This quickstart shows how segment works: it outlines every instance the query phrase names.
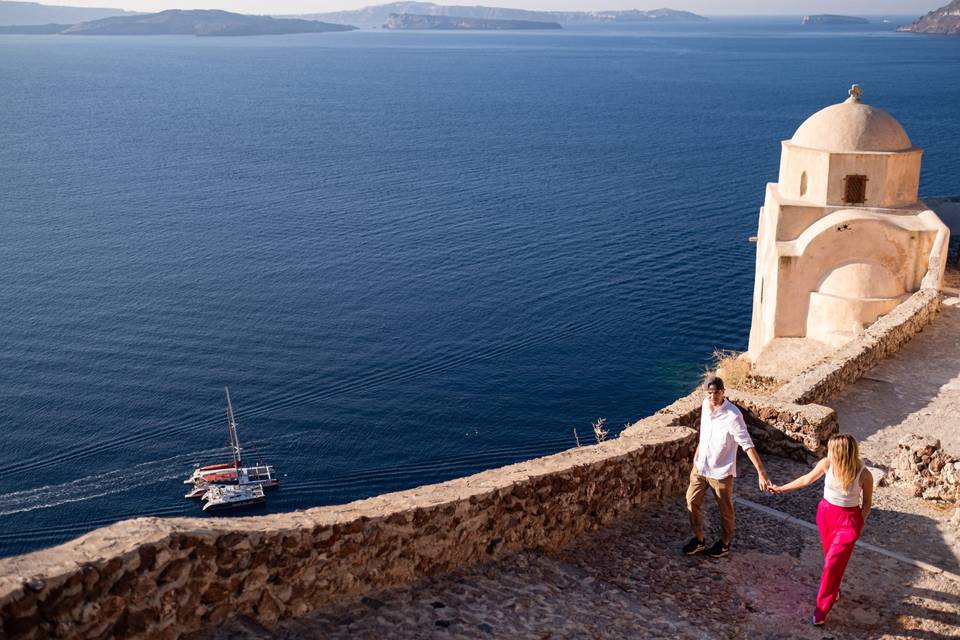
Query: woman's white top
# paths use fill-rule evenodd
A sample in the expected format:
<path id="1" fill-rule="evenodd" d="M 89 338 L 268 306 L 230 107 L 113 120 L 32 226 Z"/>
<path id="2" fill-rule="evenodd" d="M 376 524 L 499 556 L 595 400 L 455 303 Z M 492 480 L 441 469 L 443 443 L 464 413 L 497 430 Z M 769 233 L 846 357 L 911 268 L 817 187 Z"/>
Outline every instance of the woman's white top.
<path id="1" fill-rule="evenodd" d="M 848 491 L 844 491 L 841 485 L 832 472 L 832 465 L 830 465 L 826 471 L 824 485 L 824 499 L 836 506 L 845 507 L 857 507 L 861 505 L 861 500 L 862 492 L 860 480 L 860 476 L 866 468 L 864 465 L 851 484 Z"/>

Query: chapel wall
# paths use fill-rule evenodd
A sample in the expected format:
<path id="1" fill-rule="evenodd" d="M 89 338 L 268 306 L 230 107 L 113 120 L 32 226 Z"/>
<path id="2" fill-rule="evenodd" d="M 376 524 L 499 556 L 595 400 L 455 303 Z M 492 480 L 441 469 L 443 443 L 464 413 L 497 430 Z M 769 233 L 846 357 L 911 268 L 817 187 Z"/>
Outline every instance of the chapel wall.
<path id="1" fill-rule="evenodd" d="M 784 198 L 823 207 L 827 201 L 828 176 L 830 167 L 829 154 L 822 151 L 797 146 L 782 142 L 781 165 L 778 181 L 780 192 Z"/>

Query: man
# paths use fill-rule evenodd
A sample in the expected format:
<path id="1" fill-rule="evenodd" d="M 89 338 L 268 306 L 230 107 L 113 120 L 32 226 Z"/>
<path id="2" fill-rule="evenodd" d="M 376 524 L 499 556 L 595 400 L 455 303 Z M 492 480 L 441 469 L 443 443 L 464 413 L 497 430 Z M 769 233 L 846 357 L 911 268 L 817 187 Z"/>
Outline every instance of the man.
<path id="1" fill-rule="evenodd" d="M 734 527 L 733 486 L 736 475 L 737 445 L 743 448 L 758 473 L 760 490 L 765 492 L 772 486 L 746 427 L 741 412 L 725 398 L 723 381 L 720 377 L 710 376 L 705 383 L 706 397 L 702 406 L 699 444 L 695 454 L 686 496 L 687 507 L 695 537 L 682 548 L 685 555 L 694 555 L 701 552 L 710 557 L 719 558 L 728 555 Z M 702 504 L 708 488 L 714 492 L 719 508 L 721 520 L 721 538 L 705 550 L 701 511 Z"/>

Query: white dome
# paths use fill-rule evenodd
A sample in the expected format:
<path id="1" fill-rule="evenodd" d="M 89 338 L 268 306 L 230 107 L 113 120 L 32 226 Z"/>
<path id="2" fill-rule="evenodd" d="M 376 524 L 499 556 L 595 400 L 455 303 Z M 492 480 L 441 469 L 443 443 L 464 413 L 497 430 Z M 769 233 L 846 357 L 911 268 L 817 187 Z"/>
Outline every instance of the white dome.
<path id="1" fill-rule="evenodd" d="M 882 110 L 860 103 L 859 98 L 859 89 L 851 89 L 851 96 L 847 101 L 824 108 L 811 116 L 797 129 L 791 141 L 795 145 L 808 148 L 836 152 L 854 152 L 858 151 L 891 152 L 910 150 L 913 146 L 904 129 L 894 117 Z"/>

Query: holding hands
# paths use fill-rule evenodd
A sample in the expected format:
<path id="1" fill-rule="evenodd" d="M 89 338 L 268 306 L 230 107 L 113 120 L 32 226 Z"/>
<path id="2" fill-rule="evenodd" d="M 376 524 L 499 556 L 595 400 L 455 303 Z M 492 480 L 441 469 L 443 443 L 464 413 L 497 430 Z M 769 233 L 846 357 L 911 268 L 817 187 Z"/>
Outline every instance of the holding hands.
<path id="1" fill-rule="evenodd" d="M 787 493 L 790 489 L 785 485 L 777 485 L 770 481 L 766 474 L 761 474 L 759 477 L 759 487 L 761 491 L 765 493 L 778 494 Z"/>
<path id="2" fill-rule="evenodd" d="M 772 482 L 764 471 L 758 471 L 758 482 L 761 492 L 775 494 L 780 494 L 788 492 L 793 489 L 788 485 L 777 485 Z"/>
<path id="3" fill-rule="evenodd" d="M 774 485 L 770 481 L 765 472 L 761 471 L 758 474 L 758 482 L 761 492 L 772 492 Z"/>

